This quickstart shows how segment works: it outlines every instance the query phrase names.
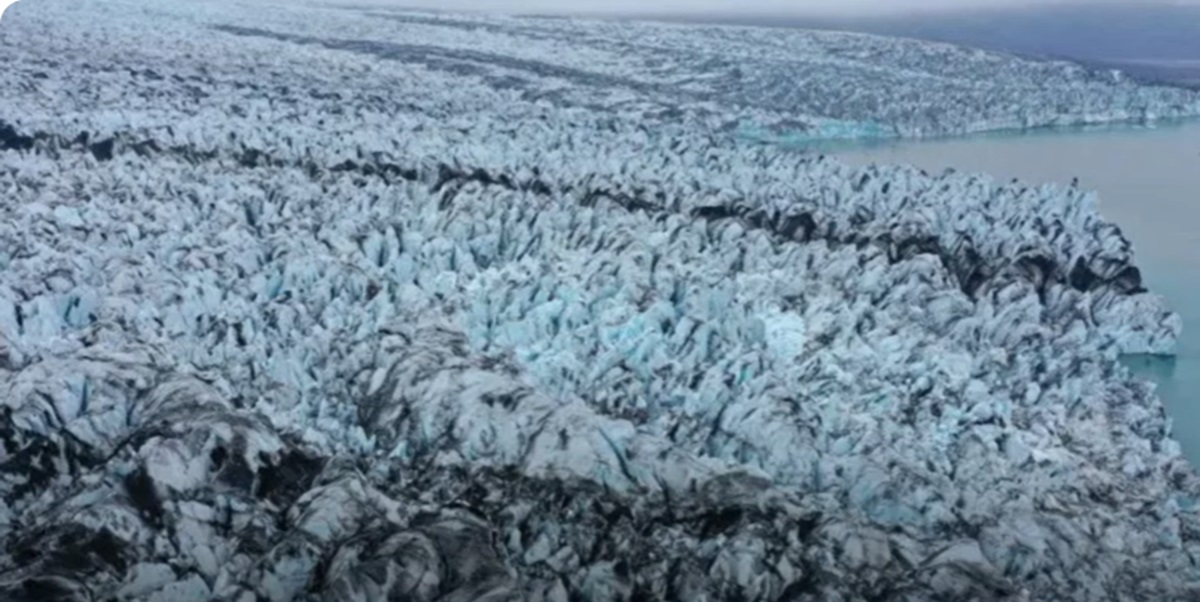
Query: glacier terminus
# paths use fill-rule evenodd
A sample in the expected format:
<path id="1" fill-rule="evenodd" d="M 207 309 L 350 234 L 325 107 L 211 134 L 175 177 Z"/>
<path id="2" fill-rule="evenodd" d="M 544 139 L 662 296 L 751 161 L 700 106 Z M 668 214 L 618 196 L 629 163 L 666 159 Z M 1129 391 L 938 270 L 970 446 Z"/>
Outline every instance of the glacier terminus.
<path id="1" fill-rule="evenodd" d="M 1200 599 L 1200 479 L 1182 455 L 1155 391 L 1117 361 L 1123 353 L 1169 354 L 1184 324 L 1143 282 L 1131 244 L 1088 190 L 897 166 L 852 167 L 820 154 L 783 151 L 777 141 L 920 137 L 1196 117 L 1200 92 L 1139 84 L 1065 62 L 1037 62 L 944 44 L 844 33 L 403 11 L 377 5 L 31 0 L 13 5 L 0 32 L 0 417 L 0 599 L 18 601 L 734 601 L 1179 601 Z"/>

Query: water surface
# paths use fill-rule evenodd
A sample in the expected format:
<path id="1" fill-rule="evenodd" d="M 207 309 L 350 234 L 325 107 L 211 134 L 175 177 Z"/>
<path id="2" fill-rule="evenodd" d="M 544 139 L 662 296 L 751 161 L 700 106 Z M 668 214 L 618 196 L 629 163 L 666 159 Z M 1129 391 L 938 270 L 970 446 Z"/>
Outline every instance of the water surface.
<path id="1" fill-rule="evenodd" d="M 961 171 L 984 172 L 1004 181 L 1014 177 L 1030 183 L 1057 182 L 1065 185 L 1078 177 L 1080 186 L 1099 192 L 1099 209 L 1105 217 L 1117 223 L 1134 244 L 1136 264 L 1141 268 L 1148 288 L 1165 296 L 1173 309 L 1181 314 L 1185 325 L 1174 362 L 1136 361 L 1135 370 L 1159 383 L 1159 392 L 1174 423 L 1174 433 L 1192 464 L 1200 468 L 1200 121 L 1151 127 L 1131 127 L 1101 131 L 1047 132 L 1025 135 L 985 136 L 944 140 L 897 142 L 831 151 L 849 164 L 898 163 L 915 165 L 935 174 L 949 166 Z"/>

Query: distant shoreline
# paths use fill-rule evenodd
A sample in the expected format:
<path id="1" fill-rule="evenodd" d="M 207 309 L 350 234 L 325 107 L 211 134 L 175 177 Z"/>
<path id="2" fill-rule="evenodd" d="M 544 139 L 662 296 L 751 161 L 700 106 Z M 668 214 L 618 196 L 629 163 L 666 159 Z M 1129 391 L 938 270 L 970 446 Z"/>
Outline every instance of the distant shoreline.
<path id="1" fill-rule="evenodd" d="M 1135 7 L 1118 5 L 1093 5 L 931 12 L 918 15 L 833 16 L 825 15 L 767 15 L 705 12 L 697 14 L 647 13 L 636 14 L 588 15 L 593 18 L 648 21 L 697 25 L 710 24 L 850 32 L 926 40 L 982 49 L 1034 60 L 1065 60 L 1098 69 L 1120 69 L 1139 83 L 1200 89 L 1200 38 L 1187 24 L 1200 21 L 1200 6 L 1176 6 L 1154 3 Z"/>

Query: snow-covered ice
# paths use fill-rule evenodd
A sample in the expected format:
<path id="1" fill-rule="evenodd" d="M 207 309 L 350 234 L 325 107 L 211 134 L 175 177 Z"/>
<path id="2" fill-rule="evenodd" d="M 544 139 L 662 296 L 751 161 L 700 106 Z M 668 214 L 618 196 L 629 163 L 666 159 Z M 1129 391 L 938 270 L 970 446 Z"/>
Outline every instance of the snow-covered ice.
<path id="1" fill-rule="evenodd" d="M 1182 457 L 1158 398 L 1116 361 L 1121 352 L 1169 352 L 1182 324 L 1141 281 L 1131 246 L 1086 191 L 889 166 L 861 168 L 745 142 L 728 120 L 886 125 L 891 135 L 973 130 L 1020 115 L 1032 125 L 1079 118 L 1063 98 L 1086 99 L 1088 115 L 1189 113 L 1199 106 L 1191 92 L 1113 84 L 1063 64 L 1038 64 L 938 45 L 860 36 L 581 21 L 447 16 L 312 6 L 259 11 L 229 3 L 64 2 L 20 2 L 0 30 L 0 60 L 12 67 L 0 95 L 0 279 L 0 596 L 15 600 L 845 600 L 1185 600 L 1200 594 L 1200 480 Z M 821 112 L 839 89 L 879 76 L 879 103 Z M 988 113 L 993 80 L 1027 103 L 1004 115 Z M 787 79 L 781 56 L 807 67 L 810 86 Z M 890 98 L 907 98 L 928 110 L 891 112 Z M 1034 94 L 1016 84 L 1039 78 L 1050 83 Z M 928 74 L 934 57 L 948 65 L 941 79 Z M 970 79 L 983 64 L 996 67 L 988 81 Z"/>

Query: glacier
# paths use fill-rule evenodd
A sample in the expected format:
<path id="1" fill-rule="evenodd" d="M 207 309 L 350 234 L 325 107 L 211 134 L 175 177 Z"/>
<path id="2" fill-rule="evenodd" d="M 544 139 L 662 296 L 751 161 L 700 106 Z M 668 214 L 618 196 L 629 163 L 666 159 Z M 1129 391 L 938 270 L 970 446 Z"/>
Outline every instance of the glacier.
<path id="1" fill-rule="evenodd" d="M 0 598 L 19 600 L 417 600 L 1185 600 L 1200 594 L 1200 480 L 1182 456 L 1158 397 L 1119 361 L 1123 354 L 1169 354 L 1183 324 L 1141 281 L 1132 246 L 1085 190 L 894 166 L 851 167 L 822 156 L 746 142 L 731 123 L 826 124 L 834 136 L 857 123 L 884 124 L 897 135 L 962 132 L 1013 120 L 986 113 L 987 83 L 963 84 L 980 65 L 997 65 L 996 82 L 1061 82 L 1021 96 L 1020 121 L 1076 120 L 1062 99 L 1089 98 L 1088 115 L 1183 114 L 1197 107 L 1195 93 L 1094 80 L 1071 65 L 1034 63 L 950 47 L 856 35 L 415 13 L 301 4 L 264 11 L 232 3 L 42 2 L 18 3 L 0 31 L 0 51 L 12 83 L 0 89 L 0 404 Z M 881 77 L 880 102 L 821 114 L 819 104 L 867 74 Z M 768 54 L 755 63 L 748 44 L 811 62 L 812 89 L 784 77 Z M 712 47 L 736 59 L 743 88 L 712 83 L 731 65 L 699 62 Z M 899 89 L 934 58 L 953 65 L 918 87 Z M 890 114 L 889 97 L 926 107 Z M 649 63 L 651 41 L 676 62 Z"/>

